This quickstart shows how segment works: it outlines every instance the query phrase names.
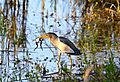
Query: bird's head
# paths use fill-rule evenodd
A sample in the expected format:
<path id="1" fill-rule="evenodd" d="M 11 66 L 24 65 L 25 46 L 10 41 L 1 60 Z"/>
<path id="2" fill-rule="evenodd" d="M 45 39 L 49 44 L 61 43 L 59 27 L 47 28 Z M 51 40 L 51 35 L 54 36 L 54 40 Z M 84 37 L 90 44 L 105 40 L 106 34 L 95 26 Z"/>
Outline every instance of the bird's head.
<path id="1" fill-rule="evenodd" d="M 45 34 L 44 34 L 39 37 L 41 39 L 49 38 L 47 39 L 51 40 L 54 40 L 58 38 L 58 36 L 54 33 L 50 32 Z"/>

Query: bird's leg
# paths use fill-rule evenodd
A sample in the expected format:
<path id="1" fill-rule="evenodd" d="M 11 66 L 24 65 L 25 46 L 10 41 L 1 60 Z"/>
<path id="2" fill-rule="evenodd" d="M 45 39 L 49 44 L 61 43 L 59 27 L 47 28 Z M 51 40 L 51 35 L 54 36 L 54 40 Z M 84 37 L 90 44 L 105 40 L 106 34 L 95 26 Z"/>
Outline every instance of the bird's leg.
<path id="1" fill-rule="evenodd" d="M 58 71 L 60 71 L 60 66 L 59 68 L 60 62 L 61 54 L 62 53 L 58 52 L 58 64 L 57 62 L 58 67 Z"/>
<path id="2" fill-rule="evenodd" d="M 72 70 L 72 59 L 70 55 L 68 55 L 70 59 L 70 70 Z"/>

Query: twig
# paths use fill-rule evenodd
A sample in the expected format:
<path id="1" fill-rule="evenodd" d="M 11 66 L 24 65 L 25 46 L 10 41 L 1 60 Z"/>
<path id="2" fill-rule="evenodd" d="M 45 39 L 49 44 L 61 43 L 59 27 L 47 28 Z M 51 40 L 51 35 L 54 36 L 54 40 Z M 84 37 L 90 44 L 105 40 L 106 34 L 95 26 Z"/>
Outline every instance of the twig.
<path id="1" fill-rule="evenodd" d="M 83 77 L 84 81 L 85 82 L 89 82 L 89 76 L 94 66 L 93 64 L 89 66 L 86 70 L 84 74 L 84 79 Z"/>

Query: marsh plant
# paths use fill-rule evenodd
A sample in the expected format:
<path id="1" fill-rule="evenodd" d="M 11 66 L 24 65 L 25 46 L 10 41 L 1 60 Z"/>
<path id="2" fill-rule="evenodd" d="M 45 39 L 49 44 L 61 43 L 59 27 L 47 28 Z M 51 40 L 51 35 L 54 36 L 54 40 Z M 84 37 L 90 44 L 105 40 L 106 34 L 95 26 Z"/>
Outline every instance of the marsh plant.
<path id="1" fill-rule="evenodd" d="M 45 0 L 37 1 L 37 4 L 33 4 L 33 2 L 29 0 L 4 0 L 0 2 L 0 81 L 3 82 L 16 82 L 16 81 L 20 82 L 24 81 L 37 82 L 45 81 L 62 82 L 78 82 L 82 81 L 87 82 L 120 82 L 120 9 L 120 5 L 119 0 L 89 0 L 48 0 L 50 1 Z M 62 57 L 60 69 L 60 73 L 59 71 L 54 72 L 58 67 L 54 68 L 54 64 L 56 65 L 57 60 L 56 55 L 56 49 L 50 46 L 48 42 L 44 40 L 42 43 L 43 45 L 41 50 L 41 45 L 37 44 L 37 49 L 35 43 L 31 41 L 38 36 L 44 33 L 49 32 L 47 31 L 52 31 L 64 36 L 64 37 L 68 38 L 75 43 L 82 53 L 82 55 L 78 56 L 74 59 L 75 61 L 72 65 L 73 69 L 71 71 L 69 68 L 68 62 L 66 63 L 67 60 Z M 45 51 L 47 49 L 51 52 Z"/>

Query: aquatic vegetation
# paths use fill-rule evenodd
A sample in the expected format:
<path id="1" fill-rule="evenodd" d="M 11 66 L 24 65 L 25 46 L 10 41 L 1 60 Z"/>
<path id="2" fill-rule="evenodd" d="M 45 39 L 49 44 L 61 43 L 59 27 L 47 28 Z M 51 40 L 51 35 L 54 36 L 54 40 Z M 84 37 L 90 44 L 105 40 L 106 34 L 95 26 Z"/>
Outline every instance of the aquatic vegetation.
<path id="1" fill-rule="evenodd" d="M 34 81 L 38 82 L 45 81 L 50 81 L 57 82 L 55 81 L 66 82 L 77 82 L 84 81 L 95 82 L 99 81 L 104 82 L 119 82 L 120 80 L 120 22 L 120 5 L 119 0 L 106 0 L 108 1 L 102 0 L 63 0 L 40 0 L 32 2 L 28 0 L 3 0 L 3 2 L 0 1 L 0 74 L 1 72 L 0 79 L 1 82 L 28 81 L 34 82 Z M 58 67 L 54 67 L 57 61 L 57 56 L 56 49 L 50 45 L 47 41 L 43 40 L 39 40 L 35 41 L 35 44 L 32 40 L 38 36 L 49 31 L 54 32 L 60 34 L 58 35 L 63 35 L 68 38 L 76 44 L 83 54 L 75 58 L 73 56 L 73 65 L 72 63 L 73 69 L 71 70 L 69 69 L 70 67 L 66 56 L 63 56 L 60 65 L 60 72 L 57 71 Z"/>

